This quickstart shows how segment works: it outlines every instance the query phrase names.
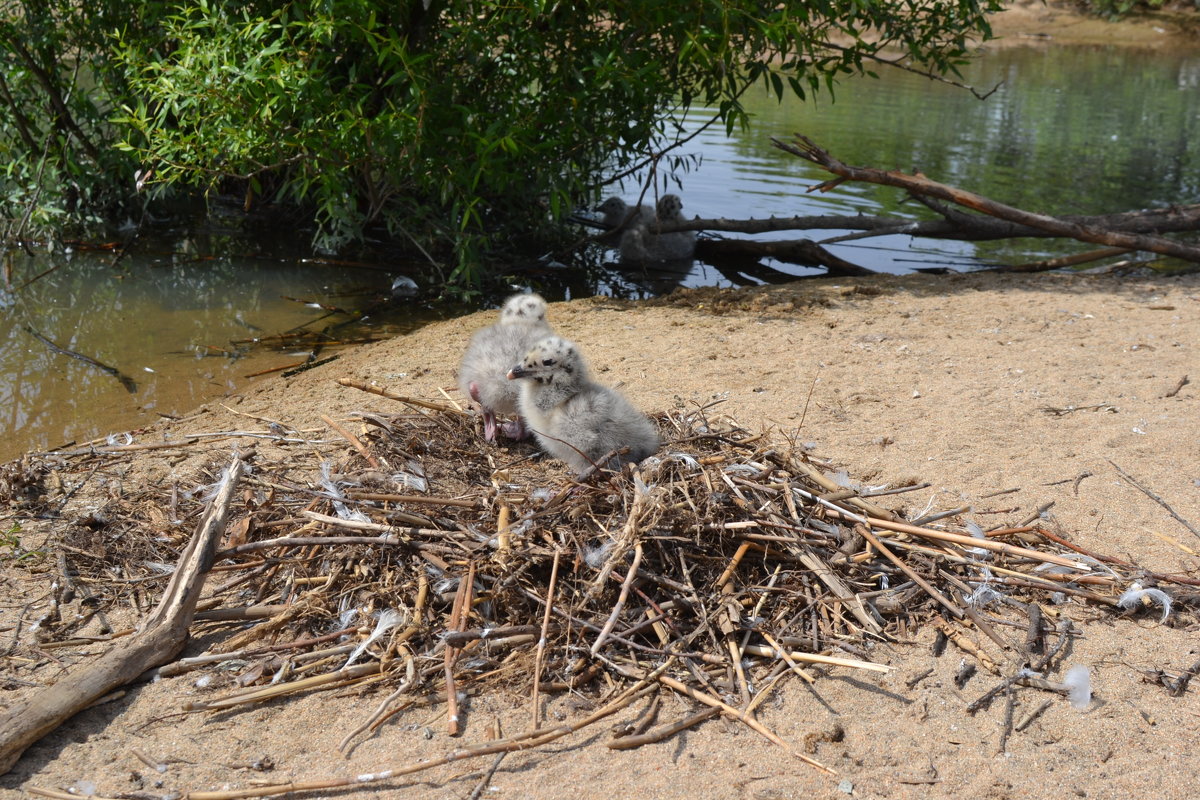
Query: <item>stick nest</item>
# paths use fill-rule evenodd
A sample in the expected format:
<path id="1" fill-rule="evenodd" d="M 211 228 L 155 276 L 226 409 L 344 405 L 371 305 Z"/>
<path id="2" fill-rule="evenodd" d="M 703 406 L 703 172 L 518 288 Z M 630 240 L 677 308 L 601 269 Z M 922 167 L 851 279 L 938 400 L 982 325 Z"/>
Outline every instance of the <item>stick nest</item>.
<path id="1" fill-rule="evenodd" d="M 815 681 L 826 671 L 845 668 L 887 670 L 888 645 L 930 622 L 1009 686 L 1055 669 L 1051 661 L 1074 630 L 1064 610 L 1084 606 L 1117 614 L 1117 596 L 1134 582 L 1166 586 L 1174 579 L 1087 552 L 1037 524 L 1006 523 L 986 532 L 954 516 L 915 526 L 877 503 L 898 498 L 869 496 L 831 475 L 833 467 L 788 438 L 751 433 L 718 412 L 719 403 L 680 405 L 657 419 L 666 444 L 657 455 L 618 474 L 601 472 L 582 483 L 568 478 L 561 465 L 536 458 L 532 443 L 483 443 L 473 415 L 423 402 L 396 414 L 364 413 L 318 438 L 275 423 L 251 439 L 230 431 L 248 464 L 193 632 L 209 654 L 163 667 L 163 674 L 214 667 L 221 658 L 240 658 L 240 670 L 215 672 L 210 699 L 192 704 L 194 711 L 229 706 L 325 684 L 376 681 L 392 684 L 396 704 L 422 697 L 449 701 L 453 727 L 460 691 L 604 692 L 654 673 L 673 689 L 743 709 L 786 675 Z M 105 484 L 107 495 L 76 515 L 60 538 L 58 563 L 46 557 L 41 568 L 62 571 L 63 586 L 84 586 L 89 609 L 150 606 L 202 512 L 216 465 L 193 486 Z M 9 506 L 55 510 L 54 490 L 111 473 L 128 457 L 124 448 L 102 446 L 5 464 L 0 483 Z M 95 614 L 62 615 L 41 625 L 42 644 L 84 636 Z M 210 465 L 223 464 L 229 450 L 212 450 Z M 1135 604 L 1129 613 L 1162 611 Z M 257 696 L 245 687 L 272 685 Z"/>

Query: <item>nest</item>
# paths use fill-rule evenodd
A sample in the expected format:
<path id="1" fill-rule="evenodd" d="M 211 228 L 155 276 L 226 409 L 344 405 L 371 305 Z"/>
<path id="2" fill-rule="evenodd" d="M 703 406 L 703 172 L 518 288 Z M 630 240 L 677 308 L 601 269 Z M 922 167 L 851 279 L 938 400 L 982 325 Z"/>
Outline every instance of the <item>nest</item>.
<path id="1" fill-rule="evenodd" d="M 754 719 L 751 711 L 787 677 L 812 682 L 834 670 L 890 671 L 875 657 L 889 640 L 906 640 L 927 624 L 970 656 L 966 662 L 995 676 L 995 685 L 966 708 L 973 713 L 1018 686 L 1086 698 L 1080 684 L 1051 680 L 1064 646 L 1078 630 L 1064 609 L 1089 607 L 1099 614 L 1163 613 L 1188 605 L 1190 595 L 1155 587 L 1195 582 L 1087 551 L 1047 528 L 1037 516 L 983 530 L 961 519 L 964 508 L 911 521 L 880 505 L 921 486 L 855 488 L 828 463 L 786 437 L 750 432 L 719 412 L 719 403 L 679 405 L 657 418 L 665 443 L 659 454 L 619 473 L 598 471 L 584 482 L 568 478 L 561 466 L 538 458 L 531 442 L 495 446 L 481 441 L 473 415 L 436 403 L 398 398 L 407 404 L 401 413 L 361 413 L 358 434 L 326 419 L 337 435 L 319 439 L 278 424 L 255 434 L 272 445 L 240 454 L 247 468 L 191 633 L 208 651 L 161 667 L 162 676 L 237 663 L 241 669 L 213 681 L 209 696 L 187 706 L 197 712 L 236 707 L 331 685 L 377 682 L 392 692 L 341 746 L 345 751 L 417 699 L 447 703 L 450 733 L 462 731 L 462 692 L 507 691 L 532 695 L 570 690 L 594 696 L 598 707 L 580 726 L 664 688 L 702 704 L 702 713 L 655 731 L 633 730 L 611 747 L 653 741 L 721 712 L 784 744 Z M 124 605 L 144 610 L 187 541 L 212 489 L 201 486 L 126 490 L 72 525 L 62 541 L 64 585 L 86 583 L 92 610 Z M 126 456 L 128 448 L 100 447 L 47 456 L 43 468 L 85 475 Z M 31 503 L 30 492 L 46 482 L 27 461 L 5 474 L 9 502 Z M 81 641 L 93 614 L 42 626 L 43 635 L 58 642 Z M 454 759 L 544 742 L 545 728 L 457 753 Z M 220 464 L 214 460 L 202 483 L 217 481 Z M 215 432 L 245 444 L 247 432 Z"/>

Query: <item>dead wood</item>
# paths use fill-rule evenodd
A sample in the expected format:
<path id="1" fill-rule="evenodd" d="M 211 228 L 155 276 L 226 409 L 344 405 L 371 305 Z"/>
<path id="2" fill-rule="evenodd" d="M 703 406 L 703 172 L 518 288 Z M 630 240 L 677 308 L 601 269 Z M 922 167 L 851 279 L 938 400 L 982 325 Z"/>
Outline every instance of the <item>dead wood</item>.
<path id="1" fill-rule="evenodd" d="M 753 718 L 752 711 L 785 676 L 817 684 L 833 669 L 887 674 L 889 651 L 873 646 L 881 640 L 909 640 L 913 629 L 934 620 L 979 663 L 1005 681 L 1016 673 L 982 646 L 1012 655 L 998 626 L 1041 631 L 1031 608 L 1085 604 L 1113 614 L 1119 594 L 1136 579 L 1187 584 L 1187 576 L 1157 576 L 1113 557 L 1087 557 L 1071 544 L 1030 528 L 1015 517 L 979 539 L 953 520 L 965 507 L 908 521 L 882 499 L 829 476 L 830 463 L 711 411 L 717 403 L 684 404 L 656 418 L 666 444 L 660 454 L 618 474 L 600 470 L 588 481 L 572 480 L 557 465 L 527 458 L 533 446 L 518 442 L 501 449 L 482 441 L 471 416 L 447 405 L 405 397 L 396 413 L 371 412 L 368 425 L 331 440 L 279 439 L 255 457 L 256 473 L 241 483 L 255 489 L 231 501 L 244 525 L 216 556 L 235 577 L 211 591 L 211 616 L 247 621 L 203 654 L 160 672 L 208 669 L 234 655 L 249 661 L 235 689 L 189 699 L 185 709 L 198 714 L 224 713 L 333 687 L 393 684 L 341 747 L 418 704 L 438 703 L 468 736 L 472 721 L 452 708 L 461 694 L 497 690 L 524 695 L 536 710 L 547 693 L 568 691 L 583 697 L 625 689 L 623 698 L 577 724 L 543 727 L 537 714 L 528 734 L 461 748 L 445 758 L 379 769 L 367 775 L 191 794 L 225 799 L 378 783 L 456 760 L 535 747 L 580 730 L 658 687 L 698 701 L 793 752 L 794 748 Z M 123 527 L 120 548 L 97 556 L 87 538 L 63 543 L 71 573 L 86 577 L 99 602 L 120 602 L 134 577 L 113 581 L 112 574 L 149 577 L 147 543 L 163 548 L 162 536 L 136 535 Z M 156 532 L 161 508 L 180 518 L 202 511 L 169 487 L 153 486 L 114 499 L 113 515 Z M 126 453 L 82 451 L 39 468 L 79 471 L 130 457 Z M 1044 657 L 1031 675 L 1010 683 L 1012 693 L 1056 686 Z M 423 476 L 420 489 L 370 467 L 373 460 Z M 352 619 L 342 617 L 341 597 L 364 600 Z M 63 641 L 82 640 L 70 625 L 53 631 Z M 191 619 L 211 632 L 228 624 Z M 153 561 L 176 561 L 172 551 L 153 554 Z M 1193 613 L 1182 599 L 1173 614 Z M 271 684 L 274 674 L 301 676 Z"/>
<path id="2" fill-rule="evenodd" d="M 702 231 L 755 234 L 797 230 L 841 230 L 860 231 L 853 237 L 895 235 L 967 241 L 984 241 L 1014 238 L 1057 238 L 1062 234 L 996 217 L 968 214 L 938 203 L 922 201 L 941 215 L 941 219 L 919 220 L 877 215 L 825 215 L 777 217 L 758 219 L 699 218 L 661 225 L 657 230 L 666 233 L 681 231 Z M 1066 224 L 1103 228 L 1107 230 L 1132 234 L 1187 232 L 1200 230 L 1200 203 L 1165 208 L 1138 210 L 1098 215 L 1065 215 L 1050 217 Z M 826 244 L 835 240 L 821 240 Z"/>
<path id="3" fill-rule="evenodd" d="M 8 772 L 28 747 L 63 722 L 115 688 L 129 683 L 145 672 L 174 658 L 184 646 L 206 572 L 210 568 L 242 467 L 242 461 L 235 457 L 228 468 L 206 515 L 181 555 L 172 578 L 160 602 L 143 623 L 139 632 L 118 644 L 93 662 L 69 672 L 56 683 L 11 706 L 0 720 L 0 774 Z"/>
<path id="4" fill-rule="evenodd" d="M 835 255 L 817 243 L 807 239 L 776 241 L 757 241 L 741 239 L 703 239 L 697 242 L 696 256 L 709 262 L 717 262 L 744 259 L 773 258 L 781 261 L 814 267 L 824 267 L 830 275 L 843 276 L 875 275 L 875 271 L 852 263 Z"/>
<path id="5" fill-rule="evenodd" d="M 847 165 L 834 157 L 805 136 L 797 134 L 793 142 L 772 139 L 774 146 L 819 166 L 839 177 L 818 185 L 812 190 L 827 191 L 848 180 L 886 185 L 904 189 L 919 198 L 931 198 L 952 203 L 1010 223 L 1042 231 L 1047 234 L 1132 250 L 1144 250 L 1200 263 L 1200 248 L 1157 235 L 1126 232 L 1103 227 L 1095 224 L 1030 212 L 1000 203 L 977 194 L 931 180 L 920 173 L 908 174 L 897 171 Z M 1186 214 L 1194 219 L 1200 216 L 1200 207 L 1191 206 Z"/>

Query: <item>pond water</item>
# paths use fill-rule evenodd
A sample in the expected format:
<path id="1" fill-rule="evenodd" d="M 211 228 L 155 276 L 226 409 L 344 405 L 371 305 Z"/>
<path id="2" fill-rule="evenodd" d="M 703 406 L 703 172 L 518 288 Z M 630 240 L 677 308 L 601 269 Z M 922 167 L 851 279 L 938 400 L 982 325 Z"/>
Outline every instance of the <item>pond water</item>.
<path id="1" fill-rule="evenodd" d="M 1052 214 L 1091 214 L 1200 201 L 1200 53 L 1107 47 L 1004 47 L 987 53 L 964 68 L 961 81 L 990 96 L 981 101 L 965 90 L 906 72 L 879 68 L 880 80 L 862 79 L 840 83 L 833 103 L 825 94 L 807 103 L 785 99 L 782 103 L 761 90 L 749 92 L 744 104 L 753 116 L 752 128 L 727 140 L 719 124 L 701 132 L 683 151 L 701 159 L 700 166 L 659 191 L 680 191 L 687 216 L 735 218 L 827 214 L 861 214 L 927 219 L 933 214 L 891 187 L 846 182 L 829 193 L 807 193 L 810 188 L 833 177 L 822 169 L 771 146 L 771 137 L 787 141 L 800 132 L 849 165 L 923 172 L 927 177 L 1027 210 Z M 831 245 L 828 250 L 853 263 L 879 271 L 901 273 L 921 267 L 948 267 L 961 270 L 992 264 L 1022 263 L 1095 247 L 1045 238 L 977 243 L 927 240 L 896 235 Z M 688 274 L 675 277 L 682 285 L 724 285 L 737 282 L 706 265 L 696 264 Z M 788 276 L 822 274 L 822 270 L 772 264 Z M 796 232 L 820 242 L 849 231 Z M 697 129 L 707 117 L 698 112 L 692 118 Z M 632 181 L 624 193 L 637 196 Z M 776 233 L 753 238 L 782 238 Z"/>
<path id="2" fill-rule="evenodd" d="M 847 164 L 921 171 L 930 177 L 1025 209 L 1050 213 L 1097 213 L 1200 200 L 1200 54 L 1093 47 L 1018 47 L 989 52 L 963 70 L 963 81 L 984 91 L 1000 86 L 983 102 L 962 90 L 897 70 L 880 70 L 880 79 L 841 83 L 834 104 L 825 96 L 807 104 L 751 92 L 752 127 L 727 139 L 719 126 L 704 130 L 685 147 L 699 165 L 678 175 L 687 215 L 728 218 L 859 213 L 921 218 L 928 213 L 890 188 L 846 183 L 824 195 L 806 191 L 831 176 L 771 146 L 770 140 L 802 132 Z M 291 242 L 216 223 L 185 234 L 142 238 L 124 258 L 107 249 L 8 255 L 0 290 L 0 459 L 148 424 L 244 386 L 255 374 L 333 355 L 340 340 L 397 334 L 454 311 L 392 296 L 393 266 L 314 259 Z M 1042 240 L 972 244 L 889 236 L 830 245 L 832 252 L 858 265 L 891 273 L 932 266 L 967 269 L 993 263 L 1016 263 L 1082 249 L 1076 244 Z M 596 291 L 639 297 L 679 286 L 735 285 L 818 274 L 822 271 L 773 262 L 752 275 L 697 263 L 665 273 L 615 272 L 566 279 L 545 291 L 551 298 Z M 283 337 L 307 330 L 332 340 L 314 351 L 312 342 Z M 828 238 L 844 231 L 797 232 L 758 238 Z M 63 350 L 86 356 L 123 373 L 124 380 Z M 272 346 L 252 346 L 254 338 L 268 338 Z M 699 111 L 691 119 L 698 128 L 706 118 Z M 622 193 L 636 196 L 632 182 Z"/>

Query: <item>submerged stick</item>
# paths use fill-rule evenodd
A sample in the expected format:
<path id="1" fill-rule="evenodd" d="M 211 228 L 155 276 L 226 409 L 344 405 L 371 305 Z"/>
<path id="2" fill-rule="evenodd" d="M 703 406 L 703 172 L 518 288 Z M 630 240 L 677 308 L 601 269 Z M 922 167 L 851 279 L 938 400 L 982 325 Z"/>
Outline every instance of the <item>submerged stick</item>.
<path id="1" fill-rule="evenodd" d="M 126 391 L 132 394 L 137 392 L 138 388 L 136 382 L 116 368 L 101 362 L 91 357 L 60 346 L 28 325 L 23 325 L 22 328 L 30 335 L 37 339 L 52 351 L 73 358 L 107 373 L 118 380 Z"/>
<path id="2" fill-rule="evenodd" d="M 146 671 L 172 660 L 183 649 L 207 570 L 211 567 L 216 547 L 224 530 L 228 510 L 243 467 L 241 459 L 235 456 L 226 471 L 205 516 L 180 557 L 175 572 L 158 605 L 143 622 L 138 633 L 110 649 L 96 660 L 68 673 L 55 683 L 12 705 L 0 719 L 0 774 L 8 772 L 27 748 L 66 720 L 115 688 L 129 683 Z"/>

